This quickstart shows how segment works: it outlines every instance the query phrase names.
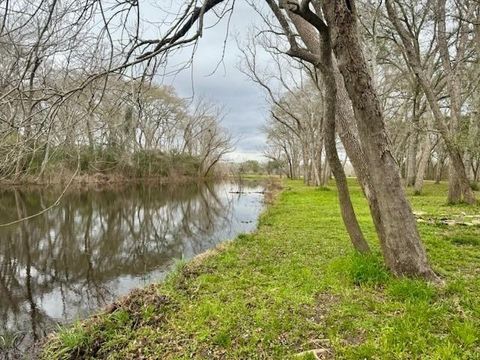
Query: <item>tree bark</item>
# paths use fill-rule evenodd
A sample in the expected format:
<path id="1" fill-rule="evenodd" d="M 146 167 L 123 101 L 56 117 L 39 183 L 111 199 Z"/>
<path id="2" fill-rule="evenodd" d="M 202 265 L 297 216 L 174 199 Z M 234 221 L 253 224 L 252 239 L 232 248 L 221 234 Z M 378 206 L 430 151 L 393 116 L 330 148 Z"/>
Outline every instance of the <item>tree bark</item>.
<path id="1" fill-rule="evenodd" d="M 451 158 L 448 170 L 449 168 L 449 176 L 448 199 L 448 203 L 451 204 L 456 204 L 462 201 L 462 191 L 459 179 L 458 178 L 457 173 L 454 166 L 451 162 Z"/>
<path id="2" fill-rule="evenodd" d="M 419 163 L 415 181 L 414 186 L 414 193 L 418 195 L 422 192 L 425 174 L 432 149 L 432 147 L 429 134 L 427 133 L 425 137 L 425 141 L 424 144 L 423 149 Z"/>
<path id="3" fill-rule="evenodd" d="M 335 134 L 337 90 L 335 76 L 333 71 L 332 52 L 329 33 L 327 30 L 322 36 L 322 43 L 321 45 L 323 64 L 321 71 L 325 87 L 325 98 L 326 106 L 324 126 L 325 134 L 325 147 L 328 160 L 336 182 L 340 207 L 343 220 L 351 241 L 355 249 L 362 253 L 366 253 L 370 252 L 370 248 L 364 237 L 357 220 L 353 206 L 351 202 L 346 176 L 336 148 L 336 132 Z"/>
<path id="4" fill-rule="evenodd" d="M 379 210 L 382 215 L 382 224 L 385 235 L 381 242 L 382 250 L 386 265 L 395 275 L 419 276 L 430 279 L 437 279 L 430 267 L 416 227 L 416 222 L 402 187 L 398 167 L 390 151 L 382 112 L 360 44 L 356 20 L 355 2 L 351 0 L 343 1 L 328 0 L 323 3 L 323 9 L 332 32 L 332 43 L 346 87 L 354 109 L 361 142 L 365 151 L 372 182 L 377 197 Z"/>
<path id="5" fill-rule="evenodd" d="M 406 183 L 407 187 L 409 186 L 413 186 L 415 183 L 417 171 L 417 167 L 416 160 L 418 144 L 418 134 L 413 129 L 410 134 L 407 154 L 406 173 Z"/>
<path id="6" fill-rule="evenodd" d="M 410 126 L 410 133 L 407 156 L 406 177 L 406 186 L 414 186 L 416 182 L 417 166 L 417 160 L 416 162 L 418 147 L 419 140 L 418 133 L 418 128 L 420 120 L 420 114 L 419 110 L 420 96 L 417 84 L 417 81 L 415 84 L 415 88 L 413 91 L 413 99 L 412 114 Z"/>
<path id="7" fill-rule="evenodd" d="M 442 155 L 439 155 L 435 169 L 435 183 L 438 184 L 440 183 L 442 179 L 442 175 L 443 165 L 444 159 Z"/>
<path id="8" fill-rule="evenodd" d="M 323 172 L 321 178 L 321 182 L 320 186 L 323 187 L 324 187 L 328 186 L 328 182 L 330 177 L 330 165 L 328 161 L 325 161 L 324 164 Z"/>
<path id="9" fill-rule="evenodd" d="M 332 70 L 335 77 L 336 85 L 336 112 L 335 116 L 336 120 L 336 129 L 354 169 L 363 192 L 368 202 L 371 214 L 380 242 L 385 242 L 385 232 L 382 223 L 382 214 L 378 206 L 378 203 L 374 189 L 370 179 L 370 175 L 365 154 L 359 139 L 352 104 L 344 84 L 343 77 L 338 67 L 335 57 L 332 57 Z M 303 41 L 311 53 L 320 55 L 320 51 L 321 47 L 316 29 L 309 23 L 299 16 L 289 10 L 288 14 Z"/>

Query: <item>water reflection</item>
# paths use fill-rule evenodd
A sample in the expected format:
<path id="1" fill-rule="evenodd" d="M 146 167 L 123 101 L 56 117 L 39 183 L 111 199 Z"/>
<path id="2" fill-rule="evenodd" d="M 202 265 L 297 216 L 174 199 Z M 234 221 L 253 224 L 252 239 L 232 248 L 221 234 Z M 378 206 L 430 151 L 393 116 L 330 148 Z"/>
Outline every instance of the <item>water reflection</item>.
<path id="1" fill-rule="evenodd" d="M 61 205 L 36 218 L 0 230 L 0 335 L 4 334 L 4 342 L 30 342 L 43 336 L 57 324 L 83 317 L 133 288 L 161 279 L 168 271 L 175 259 L 190 258 L 241 232 L 252 231 L 262 205 L 262 187 L 255 183 L 239 184 L 216 184 L 169 186 L 133 186 L 117 191 L 92 191 L 76 192 L 65 195 Z M 59 194 L 53 191 L 29 191 L 11 190 L 0 193 L 0 222 L 4 223 L 39 212 L 54 201 Z"/>

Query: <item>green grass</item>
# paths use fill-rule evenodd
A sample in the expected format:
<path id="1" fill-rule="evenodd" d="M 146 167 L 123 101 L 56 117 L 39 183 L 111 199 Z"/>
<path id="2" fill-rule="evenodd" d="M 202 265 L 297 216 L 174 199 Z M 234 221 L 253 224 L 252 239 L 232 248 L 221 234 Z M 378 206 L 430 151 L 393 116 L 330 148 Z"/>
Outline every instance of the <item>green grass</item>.
<path id="1" fill-rule="evenodd" d="M 341 220 L 335 192 L 309 188 L 297 181 L 287 183 L 283 192 L 261 217 L 258 231 L 251 235 L 242 235 L 213 255 L 179 266 L 166 282 L 135 293 L 131 298 L 117 304 L 114 310 L 65 329 L 47 343 L 43 352 L 44 359 L 92 358 L 127 359 L 148 358 L 161 359 L 314 359 L 311 354 L 295 358 L 298 353 L 323 347 L 337 359 L 480 359 L 480 258 L 480 227 L 449 226 L 420 223 L 419 228 L 434 269 L 445 281 L 445 286 L 436 286 L 417 279 L 393 278 L 384 267 L 378 249 L 378 244 L 367 206 L 357 185 L 351 180 L 352 198 L 362 227 L 374 250 L 374 255 L 360 256 L 353 252 Z M 433 216 L 444 214 L 479 213 L 480 208 L 466 205 L 446 206 L 446 185 L 427 184 L 423 195 L 411 197 L 413 208 Z"/>

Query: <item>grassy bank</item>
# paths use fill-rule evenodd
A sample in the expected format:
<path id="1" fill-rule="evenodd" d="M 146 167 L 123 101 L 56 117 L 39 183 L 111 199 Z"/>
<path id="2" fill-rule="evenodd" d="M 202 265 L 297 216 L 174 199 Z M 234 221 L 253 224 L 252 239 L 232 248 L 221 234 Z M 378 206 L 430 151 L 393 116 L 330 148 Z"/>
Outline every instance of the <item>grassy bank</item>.
<path id="1" fill-rule="evenodd" d="M 357 185 L 352 186 L 352 196 L 362 227 L 375 250 L 375 256 L 361 257 L 353 253 L 340 217 L 335 191 L 309 188 L 298 182 L 286 182 L 284 190 L 261 218 L 258 231 L 254 234 L 241 236 L 217 251 L 182 266 L 163 284 L 140 290 L 111 306 L 102 314 L 63 330 L 46 344 L 43 353 L 44 359 L 69 359 L 93 357 L 115 359 L 287 359 L 308 350 L 319 349 L 326 358 L 334 356 L 338 359 L 480 359 L 480 227 L 476 225 L 442 225 L 445 215 L 480 214 L 480 207 L 446 206 L 446 185 L 427 184 L 424 195 L 411 197 L 414 209 L 423 213 L 419 227 L 434 268 L 445 280 L 446 286 L 436 287 L 419 280 L 395 279 L 382 267 L 372 223 L 369 219 L 367 206 Z M 294 358 L 315 359 L 312 354 Z"/>

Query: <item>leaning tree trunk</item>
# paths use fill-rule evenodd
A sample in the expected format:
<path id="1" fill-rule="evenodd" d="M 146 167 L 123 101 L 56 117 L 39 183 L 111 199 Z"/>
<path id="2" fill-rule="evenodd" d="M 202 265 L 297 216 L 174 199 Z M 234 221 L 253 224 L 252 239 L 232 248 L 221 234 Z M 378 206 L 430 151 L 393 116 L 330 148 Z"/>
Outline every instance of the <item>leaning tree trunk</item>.
<path id="1" fill-rule="evenodd" d="M 347 155 L 351 162 L 363 192 L 368 202 L 374 224 L 381 243 L 385 242 L 385 232 L 382 223 L 382 214 L 379 208 L 375 192 L 370 179 L 370 174 L 367 163 L 365 153 L 359 140 L 352 104 L 345 87 L 344 81 L 334 57 L 332 57 L 332 71 L 335 77 L 336 85 L 336 119 L 337 131 Z M 313 26 L 298 15 L 288 10 L 289 16 L 303 41 L 311 53 L 319 55 L 321 47 L 317 31 Z M 317 12 L 322 12 L 319 8 Z"/>
<path id="2" fill-rule="evenodd" d="M 420 106 L 421 94 L 419 90 L 419 86 L 418 81 L 415 81 L 415 87 L 413 90 L 413 96 L 412 113 L 410 127 L 410 135 L 408 145 L 407 157 L 406 178 L 406 186 L 414 186 L 416 182 L 417 168 L 417 153 L 419 145 L 418 127 L 420 122 L 421 113 L 420 110 Z"/>
<path id="3" fill-rule="evenodd" d="M 392 272 L 398 275 L 420 276 L 431 279 L 436 278 L 428 263 L 425 250 L 421 242 L 413 214 L 402 187 L 398 167 L 390 151 L 380 102 L 373 87 L 372 80 L 361 48 L 356 21 L 355 1 L 351 0 L 344 1 L 328 0 L 323 3 L 324 12 L 332 32 L 333 47 L 349 95 L 353 105 L 361 142 L 365 151 L 371 176 L 371 180 L 377 197 L 379 209 L 382 215 L 382 223 L 385 233 L 385 237 L 381 243 L 385 263 Z"/>
<path id="4" fill-rule="evenodd" d="M 336 182 L 340 207 L 343 220 L 351 241 L 355 249 L 362 253 L 366 253 L 370 252 L 369 246 L 365 239 L 358 223 L 350 197 L 346 176 L 336 148 L 336 132 L 335 134 L 337 90 L 335 76 L 333 70 L 332 53 L 330 39 L 328 32 L 321 35 L 323 39 L 321 48 L 322 52 L 323 65 L 321 71 L 325 86 L 325 98 L 326 106 L 324 127 L 326 155 Z"/>

